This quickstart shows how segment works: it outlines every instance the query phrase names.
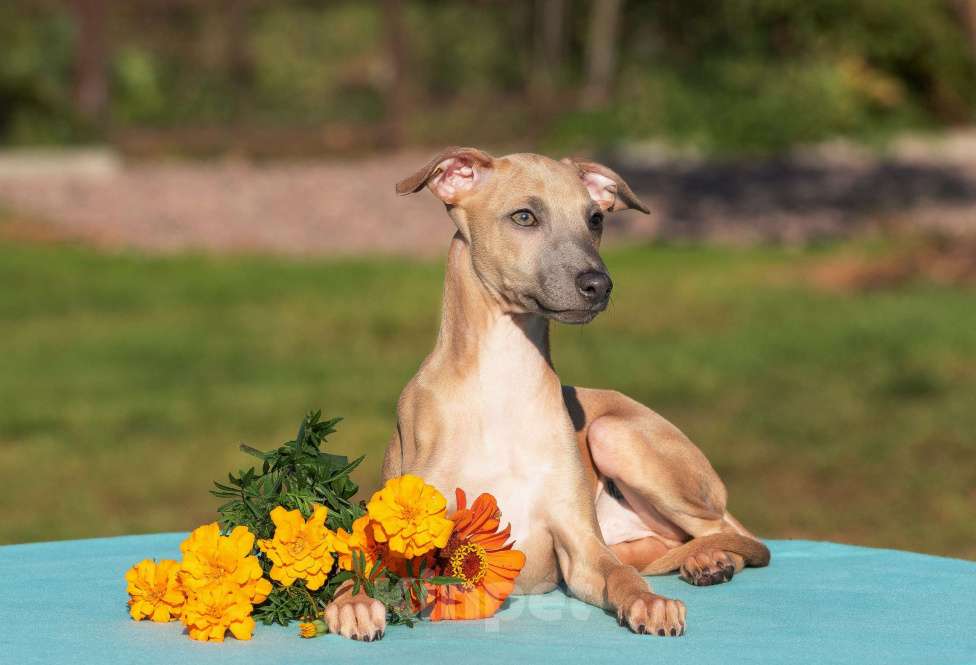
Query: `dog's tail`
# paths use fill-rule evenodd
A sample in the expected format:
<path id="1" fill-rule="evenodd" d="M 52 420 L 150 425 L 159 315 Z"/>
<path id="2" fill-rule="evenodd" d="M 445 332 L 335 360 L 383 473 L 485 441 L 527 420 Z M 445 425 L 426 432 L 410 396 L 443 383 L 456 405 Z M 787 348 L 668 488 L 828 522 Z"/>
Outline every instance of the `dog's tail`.
<path id="1" fill-rule="evenodd" d="M 641 568 L 640 573 L 644 575 L 660 575 L 676 571 L 688 557 L 700 552 L 714 549 L 737 554 L 744 558 L 746 566 L 753 567 L 764 567 L 768 565 L 771 557 L 769 549 L 761 541 L 735 533 L 719 533 L 695 538 L 669 551 L 662 556 Z"/>

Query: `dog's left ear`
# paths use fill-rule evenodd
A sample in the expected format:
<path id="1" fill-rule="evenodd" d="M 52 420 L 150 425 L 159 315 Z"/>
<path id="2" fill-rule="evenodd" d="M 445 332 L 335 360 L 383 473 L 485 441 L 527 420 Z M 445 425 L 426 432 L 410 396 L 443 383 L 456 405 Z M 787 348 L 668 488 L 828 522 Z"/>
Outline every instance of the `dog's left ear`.
<path id="1" fill-rule="evenodd" d="M 491 168 L 494 160 L 492 156 L 476 148 L 464 147 L 450 147 L 441 152 L 415 173 L 397 183 L 396 192 L 401 195 L 414 193 L 420 190 L 427 185 L 435 195 L 447 204 L 455 204 L 484 180 Z"/>
<path id="2" fill-rule="evenodd" d="M 606 166 L 594 162 L 574 160 L 565 157 L 562 162 L 575 168 L 581 181 L 587 189 L 591 197 L 603 210 L 612 212 L 627 209 L 633 209 L 638 210 L 646 214 L 650 214 L 649 210 L 634 193 L 620 175 Z"/>

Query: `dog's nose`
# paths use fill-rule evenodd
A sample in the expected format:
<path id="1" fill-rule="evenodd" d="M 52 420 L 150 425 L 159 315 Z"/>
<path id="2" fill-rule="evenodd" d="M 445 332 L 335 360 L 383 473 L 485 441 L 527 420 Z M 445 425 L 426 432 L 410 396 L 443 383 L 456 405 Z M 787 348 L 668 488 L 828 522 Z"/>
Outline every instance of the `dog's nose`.
<path id="1" fill-rule="evenodd" d="M 612 289 L 612 282 L 609 275 L 604 272 L 591 271 L 582 273 L 576 278 L 576 284 L 581 295 L 589 302 L 601 302 L 607 299 Z"/>

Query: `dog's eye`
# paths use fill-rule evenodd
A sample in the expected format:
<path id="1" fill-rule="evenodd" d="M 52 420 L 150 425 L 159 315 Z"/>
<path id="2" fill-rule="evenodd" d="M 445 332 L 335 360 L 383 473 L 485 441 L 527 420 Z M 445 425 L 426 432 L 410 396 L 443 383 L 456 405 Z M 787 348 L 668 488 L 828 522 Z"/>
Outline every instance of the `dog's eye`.
<path id="1" fill-rule="evenodd" d="M 535 216 L 531 211 L 525 210 L 519 210 L 511 215 L 511 219 L 517 224 L 521 226 L 534 226 L 538 224 L 538 222 Z"/>
<path id="2" fill-rule="evenodd" d="M 598 230 L 602 229 L 603 222 L 604 216 L 602 212 L 594 212 L 590 217 L 588 221 L 589 227 L 593 230 Z"/>

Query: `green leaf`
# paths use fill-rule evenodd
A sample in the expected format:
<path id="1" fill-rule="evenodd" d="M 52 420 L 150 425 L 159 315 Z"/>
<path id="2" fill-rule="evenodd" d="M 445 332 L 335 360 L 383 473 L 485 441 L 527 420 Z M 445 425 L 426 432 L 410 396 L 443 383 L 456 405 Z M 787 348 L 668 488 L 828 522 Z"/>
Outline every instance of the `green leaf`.
<path id="1" fill-rule="evenodd" d="M 464 583 L 464 580 L 456 577 L 444 576 L 434 576 L 429 578 L 425 578 L 425 581 L 434 585 L 459 585 Z"/>
<path id="2" fill-rule="evenodd" d="M 254 448 L 246 444 L 242 443 L 238 446 L 240 450 L 245 453 L 262 460 L 266 460 L 268 454 Z"/>

